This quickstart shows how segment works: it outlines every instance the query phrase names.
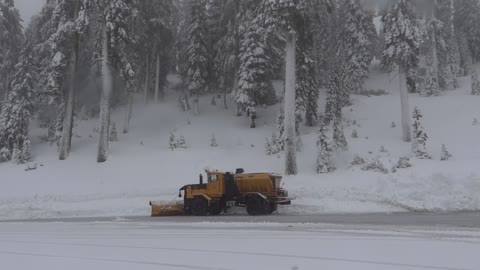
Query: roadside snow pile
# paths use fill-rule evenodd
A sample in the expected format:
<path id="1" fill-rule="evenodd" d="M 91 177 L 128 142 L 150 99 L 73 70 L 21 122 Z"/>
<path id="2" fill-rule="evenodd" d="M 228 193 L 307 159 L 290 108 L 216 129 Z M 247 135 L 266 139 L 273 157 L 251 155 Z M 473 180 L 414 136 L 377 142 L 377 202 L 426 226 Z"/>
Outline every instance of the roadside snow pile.
<path id="1" fill-rule="evenodd" d="M 460 177 L 438 173 L 426 178 L 420 177 L 415 177 L 397 178 L 393 176 L 383 179 L 379 183 L 376 192 L 385 203 L 410 210 L 419 211 L 451 211 L 480 210 L 480 198 L 478 195 L 480 191 L 480 177 L 476 176 Z"/>

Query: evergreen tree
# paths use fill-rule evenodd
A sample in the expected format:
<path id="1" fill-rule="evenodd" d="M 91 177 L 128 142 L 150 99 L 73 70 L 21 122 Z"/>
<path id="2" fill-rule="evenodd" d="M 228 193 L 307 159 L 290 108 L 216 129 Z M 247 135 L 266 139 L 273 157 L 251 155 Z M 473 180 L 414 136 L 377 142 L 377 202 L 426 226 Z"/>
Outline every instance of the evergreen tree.
<path id="1" fill-rule="evenodd" d="M 244 110 L 248 110 L 258 105 L 264 104 L 269 105 L 273 103 L 275 95 L 271 78 L 272 69 L 269 55 L 267 53 L 267 38 L 266 40 L 267 30 L 257 21 L 253 21 L 243 37 L 240 46 L 240 53 L 239 58 L 240 64 L 238 78 L 238 88 L 233 97 L 235 102 Z"/>
<path id="2" fill-rule="evenodd" d="M 344 55 L 345 61 L 350 74 L 353 90 L 357 93 L 363 89 L 365 80 L 368 76 L 369 68 L 370 63 L 373 57 L 371 53 L 372 42 L 370 38 L 376 35 L 372 16 L 363 10 L 360 0 L 341 0 L 340 13 L 342 24 L 342 30 L 340 36 L 340 50 Z"/>
<path id="3" fill-rule="evenodd" d="M 208 47 L 207 25 L 206 0 L 188 0 L 183 15 L 183 23 L 180 35 L 181 42 L 180 71 L 186 82 L 188 91 L 195 96 L 195 113 L 199 114 L 199 99 L 200 95 L 204 94 L 207 86 L 208 72 L 207 74 L 208 60 L 210 59 Z"/>
<path id="4" fill-rule="evenodd" d="M 21 44 L 23 43 L 23 30 L 21 25 L 22 21 L 19 14 L 19 11 L 15 8 L 13 0 L 2 0 L 0 3 L 0 104 L 5 98 L 10 90 L 10 86 L 15 72 L 15 66 L 19 60 Z"/>
<path id="5" fill-rule="evenodd" d="M 423 126 L 421 123 L 422 115 L 420 111 L 416 106 L 413 112 L 414 123 L 413 125 L 414 129 L 413 131 L 414 137 L 413 135 L 412 151 L 415 156 L 420 159 L 431 159 L 431 157 L 428 153 L 426 146 L 426 144 L 428 137 L 424 130 Z"/>
<path id="6" fill-rule="evenodd" d="M 420 35 L 415 16 L 414 8 L 414 4 L 412 0 L 400 0 L 386 15 L 382 17 L 382 30 L 385 40 L 385 44 L 383 56 L 383 64 L 391 68 L 394 64 L 398 65 L 400 74 L 400 84 L 402 81 L 402 74 L 406 74 L 417 67 L 419 59 L 419 45 Z M 411 140 L 408 94 L 407 88 L 401 87 L 402 114 L 403 140 L 407 142 Z"/>
<path id="7" fill-rule="evenodd" d="M 480 80 L 479 76 L 477 72 L 473 72 L 471 76 L 471 80 L 472 82 L 471 87 L 471 91 L 472 95 L 480 95 Z"/>
<path id="8" fill-rule="evenodd" d="M 350 104 L 350 97 L 349 93 L 351 88 L 351 83 L 348 79 L 347 69 L 341 64 L 336 66 L 336 67 L 330 75 L 328 85 L 326 106 L 325 109 L 325 120 L 327 124 L 336 119 L 341 119 L 341 114 L 342 108 Z"/>
<path id="9" fill-rule="evenodd" d="M 328 173 L 332 172 L 336 170 L 336 168 L 332 159 L 333 145 L 329 137 L 328 132 L 329 134 L 328 127 L 323 123 L 321 123 L 318 133 L 319 134 L 317 143 L 318 153 L 316 165 L 316 169 L 317 173 Z"/>
<path id="10" fill-rule="evenodd" d="M 427 68 L 425 82 L 424 91 L 422 94 L 425 96 L 435 96 L 439 95 L 438 76 L 438 69 L 434 63 L 432 54 L 434 53 L 431 51 L 427 54 L 427 58 L 426 60 L 427 64 Z"/>
<path id="11" fill-rule="evenodd" d="M 177 148 L 177 144 L 176 137 L 174 133 L 175 132 L 170 132 L 169 143 L 169 149 L 173 151 L 173 150 Z"/>
<path id="12" fill-rule="evenodd" d="M 187 149 L 188 147 L 186 143 L 185 137 L 182 134 L 176 142 L 176 147 L 182 149 Z"/>
<path id="13" fill-rule="evenodd" d="M 448 151 L 445 145 L 443 144 L 442 143 L 441 156 L 441 161 L 448 161 L 451 157 L 452 159 L 452 156 Z"/>
<path id="14" fill-rule="evenodd" d="M 110 131 L 109 141 L 112 142 L 117 142 L 119 141 L 118 137 L 118 133 L 117 131 L 115 122 L 112 122 L 112 125 Z"/>
<path id="15" fill-rule="evenodd" d="M 463 0 L 461 1 L 454 1 L 454 7 L 455 11 L 454 16 L 454 20 L 455 30 L 465 37 L 468 48 L 473 57 L 477 59 L 480 57 L 480 49 L 478 45 L 480 42 L 480 5 L 478 0 Z"/>
<path id="16" fill-rule="evenodd" d="M 2 108 L 0 116 L 0 149 L 4 149 L 3 152 L 7 153 L 11 153 L 11 157 L 22 163 L 25 160 L 22 156 L 23 146 L 29 146 L 29 124 L 34 112 L 36 95 L 35 90 L 37 86 L 36 84 L 38 76 L 37 65 L 33 57 L 33 44 L 27 43 L 21 53 L 20 61 L 16 66 L 16 72 L 13 78 L 10 91 Z"/>
<path id="17" fill-rule="evenodd" d="M 132 33 L 130 33 L 129 23 L 133 12 L 133 4 L 132 0 L 105 0 L 97 4 L 101 33 L 101 48 L 102 62 L 101 66 L 102 78 L 102 89 L 100 105 L 100 132 L 97 159 L 97 162 L 101 163 L 107 161 L 110 124 L 111 97 L 113 90 L 113 77 L 112 68 L 118 72 L 126 83 L 130 83 L 135 76 L 128 54 L 128 47 L 133 41 Z"/>
<path id="18" fill-rule="evenodd" d="M 337 113 L 335 119 L 334 117 L 333 126 L 333 140 L 337 149 L 347 150 L 348 148 L 348 144 L 345 137 L 344 133 L 344 129 L 342 123 L 342 116 L 341 112 Z"/>
<path id="19" fill-rule="evenodd" d="M 455 35 L 456 40 L 458 40 L 458 48 L 460 60 L 460 75 L 462 76 L 466 76 L 470 74 L 472 70 L 473 58 L 471 51 L 468 44 L 468 41 L 465 34 L 459 31 L 457 31 Z"/>
<path id="20" fill-rule="evenodd" d="M 218 144 L 216 140 L 215 134 L 212 134 L 212 136 L 210 140 L 210 146 L 214 148 L 218 147 Z"/>

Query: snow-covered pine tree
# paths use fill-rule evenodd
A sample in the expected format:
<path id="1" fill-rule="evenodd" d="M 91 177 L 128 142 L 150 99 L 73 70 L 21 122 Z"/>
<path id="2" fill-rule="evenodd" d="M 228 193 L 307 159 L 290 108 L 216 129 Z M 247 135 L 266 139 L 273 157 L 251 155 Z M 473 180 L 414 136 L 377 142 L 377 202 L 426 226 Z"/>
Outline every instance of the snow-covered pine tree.
<path id="1" fill-rule="evenodd" d="M 336 113 L 333 122 L 333 140 L 335 144 L 335 148 L 338 149 L 347 150 L 348 148 L 348 144 L 345 137 L 344 130 L 342 122 L 342 115 L 341 110 L 339 110 L 341 111 Z"/>
<path id="2" fill-rule="evenodd" d="M 345 63 L 350 75 L 352 87 L 354 92 L 357 93 L 363 90 L 365 80 L 368 76 L 369 70 L 369 66 L 373 57 L 371 54 L 372 43 L 369 37 L 376 36 L 375 27 L 373 23 L 373 16 L 367 13 L 362 6 L 359 0 L 342 0 L 340 6 L 340 17 L 342 28 L 339 43 L 340 48 L 339 49 L 344 55 Z"/>
<path id="3" fill-rule="evenodd" d="M 314 126 L 315 122 L 318 118 L 318 111 L 319 85 L 315 68 L 315 64 L 312 57 L 313 50 L 311 49 L 302 50 L 300 44 L 297 48 L 297 54 L 299 55 L 297 63 L 297 75 L 298 77 L 296 89 L 296 93 L 297 111 L 303 109 L 305 112 L 305 124 L 310 127 Z"/>
<path id="4" fill-rule="evenodd" d="M 414 1 L 410 0 L 399 0 L 392 9 L 388 11 L 386 15 L 382 17 L 382 33 L 384 36 L 384 43 L 383 64 L 388 67 L 392 68 L 395 64 L 399 66 L 399 72 L 401 99 L 403 140 L 407 142 L 411 141 L 410 114 L 408 95 L 408 91 L 406 87 L 402 87 L 402 74 L 406 74 L 409 70 L 414 69 L 418 65 L 420 52 L 419 48 L 420 32 L 417 25 L 417 21 L 415 16 Z"/>
<path id="5" fill-rule="evenodd" d="M 424 89 L 422 95 L 427 96 L 435 96 L 439 95 L 438 74 L 438 65 L 434 65 L 433 55 L 435 50 L 430 50 L 427 55 L 426 61 L 427 65 L 427 66 Z"/>
<path id="6" fill-rule="evenodd" d="M 21 46 L 19 45 L 23 43 L 23 30 L 21 25 L 22 21 L 18 9 L 15 8 L 13 0 L 2 0 L 0 3 L 0 110 L 2 101 L 5 100 L 10 88 L 11 81 L 15 71 L 15 66 L 19 59 Z"/>
<path id="7" fill-rule="evenodd" d="M 336 168 L 332 159 L 333 148 L 333 144 L 328 134 L 329 134 L 328 126 L 323 122 L 321 122 L 318 132 L 318 138 L 317 143 L 318 153 L 316 165 L 316 169 L 317 173 L 328 173 L 332 172 L 336 170 Z"/>
<path id="8" fill-rule="evenodd" d="M 135 75 L 131 65 L 127 51 L 127 46 L 133 41 L 129 26 L 130 18 L 133 13 L 133 4 L 132 0 L 104 0 L 97 3 L 101 32 L 101 37 L 98 38 L 101 42 L 101 49 L 102 61 L 101 65 L 102 75 L 102 89 L 100 105 L 100 132 L 97 159 L 97 162 L 101 163 L 107 161 L 108 153 L 110 121 L 110 110 L 111 104 L 110 100 L 113 90 L 113 77 L 112 70 L 118 70 L 123 79 L 128 83 Z"/>
<path id="9" fill-rule="evenodd" d="M 455 34 L 455 38 L 458 42 L 458 48 L 460 60 L 460 75 L 463 76 L 468 76 L 471 72 L 472 70 L 473 58 L 471 51 L 469 47 L 467 38 L 466 38 L 465 34 L 460 31 L 456 31 Z"/>
<path id="10" fill-rule="evenodd" d="M 474 95 L 480 95 L 480 78 L 477 72 L 473 72 L 471 76 L 471 82 L 472 80 L 471 87 L 471 94 Z"/>
<path id="11" fill-rule="evenodd" d="M 358 132 L 355 128 L 352 132 L 351 137 L 356 139 L 357 138 L 359 137 Z"/>
<path id="12" fill-rule="evenodd" d="M 169 142 L 169 149 L 172 151 L 176 149 L 177 147 L 177 142 L 176 138 L 175 133 L 171 131 L 170 133 Z"/>
<path id="13" fill-rule="evenodd" d="M 296 133 L 295 129 L 296 125 L 296 72 L 296 62 L 297 36 L 307 24 L 308 18 L 308 10 L 311 5 L 321 5 L 325 3 L 331 8 L 332 4 L 329 0 L 314 1 L 300 0 L 293 0 L 271 1 L 272 12 L 279 22 L 277 23 L 286 35 L 286 54 L 285 58 L 286 66 L 284 103 L 285 123 L 285 169 L 287 175 L 294 175 L 297 173 L 296 154 Z"/>
<path id="14" fill-rule="evenodd" d="M 74 116 L 75 90 L 77 83 L 77 75 L 80 40 L 80 35 L 84 33 L 89 23 L 89 8 L 91 0 L 60 0 L 53 11 L 53 23 L 57 24 L 57 30 L 49 37 L 50 49 L 53 56 L 49 71 L 48 91 L 54 96 L 61 97 L 56 101 L 60 101 L 59 105 L 58 119 L 63 119 L 63 122 L 56 128 L 61 130 L 61 138 L 59 142 L 59 159 L 63 160 L 68 157 L 71 147 Z"/>
<path id="15" fill-rule="evenodd" d="M 185 138 L 182 134 L 177 140 L 176 143 L 177 148 L 183 149 L 187 149 L 188 148 L 188 144 L 187 146 Z"/>
<path id="16" fill-rule="evenodd" d="M 145 20 L 146 28 L 144 29 L 146 42 L 151 46 L 147 53 L 152 55 L 155 59 L 155 77 L 154 100 L 157 103 L 164 98 L 164 92 L 163 90 L 166 78 L 167 72 L 163 71 L 161 66 L 168 66 L 171 50 L 174 43 L 174 31 L 172 23 L 175 7 L 172 0 L 152 0 L 150 1 L 139 1 L 138 5 L 141 10 Z"/>
<path id="17" fill-rule="evenodd" d="M 10 153 L 10 158 L 14 158 L 21 163 L 27 160 L 22 156 L 24 146 L 29 146 L 29 128 L 30 120 L 33 116 L 34 112 L 36 95 L 35 90 L 37 86 L 38 77 L 37 64 L 34 59 L 33 52 L 33 44 L 27 42 L 23 47 L 20 57 L 20 62 L 16 65 L 15 72 L 11 85 L 11 89 L 5 101 L 0 114 L 0 149 L 5 153 Z M 24 153 L 28 153 L 27 148 Z"/>
<path id="18" fill-rule="evenodd" d="M 436 31 L 436 42 L 438 50 L 438 58 L 439 86 L 444 89 L 449 90 L 455 89 L 456 85 L 456 79 L 454 58 L 454 54 L 456 49 L 454 37 L 453 12 L 453 7 L 450 0 L 434 0 L 435 5 L 433 18 L 438 22 L 434 30 Z"/>
<path id="19" fill-rule="evenodd" d="M 325 109 L 325 115 L 324 120 L 326 121 L 327 125 L 337 118 L 341 118 L 341 113 L 342 109 L 350 103 L 350 91 L 352 88 L 350 80 L 348 78 L 348 71 L 342 63 L 339 63 L 330 74 L 328 83 L 327 88 L 327 97 Z"/>
<path id="20" fill-rule="evenodd" d="M 119 141 L 118 137 L 118 133 L 117 131 L 115 122 L 112 121 L 110 131 L 109 141 L 112 142 L 117 142 Z"/>
<path id="21" fill-rule="evenodd" d="M 207 45 L 208 44 L 207 25 L 208 19 L 206 11 L 207 4 L 206 0 L 188 0 L 185 4 L 185 9 L 182 16 L 182 26 L 180 36 L 181 39 L 180 44 L 181 48 L 180 65 L 180 72 L 186 82 L 188 91 L 195 96 L 195 113 L 199 115 L 199 97 L 205 92 L 207 84 L 208 72 L 207 74 L 208 61 L 210 57 L 208 54 L 209 51 Z"/>
<path id="22" fill-rule="evenodd" d="M 254 107 L 258 105 L 273 105 L 276 101 L 276 97 L 272 82 L 275 62 L 273 58 L 275 53 L 275 44 L 271 43 L 272 27 L 272 14 L 266 1 L 262 1 L 256 8 L 251 11 L 253 15 L 253 20 L 244 22 L 245 29 L 242 32 L 239 46 L 237 82 L 237 86 L 232 93 L 233 99 L 237 103 L 239 110 L 250 111 L 254 111 Z M 244 15 L 248 18 L 252 15 Z"/>
<path id="23" fill-rule="evenodd" d="M 335 66 L 336 59 L 338 34 L 340 31 L 340 25 L 338 22 L 338 12 L 335 5 L 331 13 L 324 7 L 315 9 L 311 8 L 309 9 L 311 13 L 313 31 L 314 51 L 314 55 L 313 57 L 315 65 L 316 75 L 319 85 L 325 87 L 328 82 L 328 78 L 331 68 Z"/>
<path id="24" fill-rule="evenodd" d="M 441 155 L 441 161 L 448 161 L 451 157 L 452 159 L 452 156 L 448 151 L 445 145 L 446 144 L 442 144 Z"/>
<path id="25" fill-rule="evenodd" d="M 423 117 L 420 111 L 416 106 L 413 112 L 414 125 L 413 123 L 414 130 L 413 131 L 413 136 L 412 151 L 415 156 L 420 159 L 431 159 L 431 157 L 428 153 L 427 149 L 426 144 L 428 137 L 421 122 L 422 117 Z"/>
<path id="26" fill-rule="evenodd" d="M 480 49 L 478 45 L 480 42 L 480 5 L 478 0 L 464 0 L 460 1 L 456 0 L 458 1 L 454 1 L 454 10 L 455 8 L 454 18 L 455 30 L 463 35 L 467 42 L 469 51 L 476 59 L 480 58 Z"/>
<path id="27" fill-rule="evenodd" d="M 212 134 L 210 141 L 210 145 L 213 149 L 214 148 L 218 147 L 218 144 L 216 140 L 215 134 Z"/>

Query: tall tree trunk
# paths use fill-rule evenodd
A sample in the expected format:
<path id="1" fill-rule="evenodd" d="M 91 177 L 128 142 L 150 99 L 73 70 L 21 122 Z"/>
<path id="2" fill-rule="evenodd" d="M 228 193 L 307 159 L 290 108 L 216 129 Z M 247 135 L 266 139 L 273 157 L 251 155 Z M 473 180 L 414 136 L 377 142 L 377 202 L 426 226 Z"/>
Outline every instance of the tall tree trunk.
<path id="1" fill-rule="evenodd" d="M 109 142 L 110 109 L 110 98 L 112 90 L 112 77 L 109 65 L 108 57 L 109 53 L 107 30 L 105 26 L 103 30 L 102 67 L 102 89 L 100 107 L 100 130 L 98 150 L 97 162 L 101 163 L 107 161 L 108 156 Z"/>
<path id="2" fill-rule="evenodd" d="M 68 90 L 66 97 L 66 103 L 64 107 L 64 114 L 62 136 L 60 141 L 59 152 L 59 159 L 64 160 L 68 158 L 71 148 L 72 137 L 74 117 L 75 88 L 78 58 L 79 38 L 78 33 L 74 33 L 73 46 L 71 54 L 69 75 Z M 79 6 L 80 5 L 79 0 L 74 0 L 74 22 L 78 18 Z"/>
<path id="3" fill-rule="evenodd" d="M 144 103 L 147 104 L 148 104 L 148 93 L 150 81 L 150 66 L 149 57 L 149 53 L 147 53 L 146 60 L 146 73 L 145 77 L 144 92 Z"/>
<path id="4" fill-rule="evenodd" d="M 155 103 L 159 103 L 159 99 L 160 85 L 160 56 L 161 55 L 157 54 L 156 65 L 156 70 L 155 87 L 155 95 L 154 97 Z"/>
<path id="5" fill-rule="evenodd" d="M 402 77 L 403 71 L 401 67 L 399 67 L 399 78 L 400 90 L 401 102 L 402 124 L 402 132 L 403 136 L 402 137 L 404 142 L 411 142 L 412 137 L 411 136 L 411 120 L 410 115 L 409 96 L 407 87 L 402 87 L 402 80 L 404 80 L 404 77 Z"/>
<path id="6" fill-rule="evenodd" d="M 284 111 L 285 115 L 284 120 L 285 135 L 284 133 L 285 145 L 285 170 L 287 175 L 297 175 L 296 150 L 296 133 L 295 129 L 296 123 L 295 111 L 296 103 L 295 97 L 296 77 L 296 36 L 295 32 L 289 32 L 287 36 L 286 45 L 286 85 L 284 103 Z"/>

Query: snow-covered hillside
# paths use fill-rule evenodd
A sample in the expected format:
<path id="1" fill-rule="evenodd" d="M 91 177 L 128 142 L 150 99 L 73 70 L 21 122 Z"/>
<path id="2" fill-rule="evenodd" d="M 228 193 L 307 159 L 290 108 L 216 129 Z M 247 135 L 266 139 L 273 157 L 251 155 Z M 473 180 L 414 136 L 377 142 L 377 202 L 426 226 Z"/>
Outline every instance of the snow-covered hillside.
<path id="1" fill-rule="evenodd" d="M 171 89 L 168 93 L 168 101 L 157 105 L 142 105 L 140 96 L 135 106 L 130 134 L 119 134 L 119 142 L 111 143 L 109 162 L 102 164 L 95 163 L 98 138 L 97 119 L 79 121 L 75 127 L 71 157 L 66 161 L 57 161 L 57 148 L 41 142 L 39 138 L 43 130 L 33 128 L 33 150 L 37 170 L 25 171 L 25 167 L 8 163 L 0 164 L 2 183 L 0 191 L 0 219 L 91 216 L 149 215 L 149 200 L 172 200 L 176 198 L 178 188 L 186 184 L 196 182 L 200 173 L 206 168 L 231 171 L 241 167 L 248 172 L 266 171 L 284 173 L 283 154 L 270 156 L 265 155 L 265 138 L 272 134 L 279 105 L 258 110 L 257 129 L 250 129 L 248 118 L 234 116 L 234 105 L 226 112 L 219 101 L 217 106 L 210 105 L 211 97 L 207 96 L 201 100 L 200 115 L 180 113 L 175 92 Z M 480 119 L 480 96 L 469 96 L 470 78 L 460 78 L 460 89 L 444 93 L 440 96 L 427 98 L 412 95 L 411 103 L 423 112 L 423 123 L 429 137 L 427 147 L 434 160 L 409 160 L 413 167 L 392 171 L 399 158 L 411 155 L 411 145 L 401 141 L 400 99 L 398 95 L 398 80 L 391 75 L 373 70 L 366 89 L 384 89 L 391 94 L 380 96 L 353 95 L 353 106 L 345 108 L 345 131 L 349 145 L 348 151 L 335 153 L 336 172 L 329 174 L 315 174 L 315 165 L 317 153 L 315 144 L 317 139 L 316 128 L 301 127 L 302 150 L 298 155 L 298 176 L 284 178 L 285 186 L 296 199 L 292 206 L 280 208 L 279 213 L 366 212 L 378 211 L 431 210 L 480 210 L 480 143 L 480 125 L 472 125 L 474 118 Z M 350 165 L 356 154 L 368 161 L 378 158 L 389 172 L 363 171 L 361 165 Z M 170 151 L 168 147 L 171 133 L 185 137 L 188 149 Z M 442 143 L 454 157 L 448 161 L 440 161 Z M 123 111 L 114 111 L 113 119 L 119 128 L 122 123 Z M 212 148 L 210 143 L 213 134 L 220 147 Z M 350 137 L 354 129 L 358 132 L 358 138 Z M 394 121 L 398 127 L 392 127 Z"/>

